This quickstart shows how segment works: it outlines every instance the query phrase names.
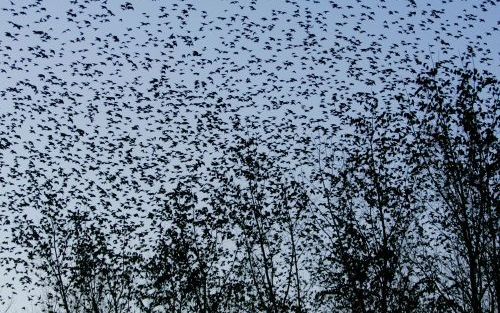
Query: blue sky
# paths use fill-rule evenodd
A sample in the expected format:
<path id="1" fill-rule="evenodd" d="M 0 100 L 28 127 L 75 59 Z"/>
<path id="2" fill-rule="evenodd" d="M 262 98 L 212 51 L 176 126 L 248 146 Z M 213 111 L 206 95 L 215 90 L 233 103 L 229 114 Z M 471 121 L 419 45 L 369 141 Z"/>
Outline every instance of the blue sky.
<path id="1" fill-rule="evenodd" d="M 230 121 L 236 118 L 245 121 L 247 130 L 265 138 L 309 134 L 314 137 L 317 125 L 332 130 L 338 121 L 331 116 L 331 106 L 356 91 L 372 91 L 388 97 L 407 90 L 401 85 L 387 93 L 383 88 L 395 81 L 414 77 L 423 67 L 414 58 L 430 63 L 462 55 L 472 43 L 481 49 L 473 61 L 476 68 L 485 68 L 497 75 L 499 67 L 498 6 L 483 0 L 485 12 L 477 1 L 416 1 L 416 8 L 407 1 L 245 1 L 127 1 L 59 1 L 2 1 L 0 15 L 0 137 L 12 143 L 8 149 L 0 150 L 0 205 L 0 220 L 13 219 L 12 206 L 19 204 L 11 199 L 15 190 L 35 202 L 27 187 L 27 171 L 32 170 L 43 173 L 40 183 L 49 179 L 69 197 L 72 191 L 84 195 L 92 180 L 105 187 L 112 187 L 101 173 L 109 172 L 135 183 L 135 191 L 117 188 L 118 199 L 111 205 L 119 207 L 133 196 L 153 205 L 148 198 L 163 186 L 168 188 L 168 177 L 151 182 L 147 177 L 155 175 L 155 167 L 137 173 L 136 169 L 156 164 L 166 173 L 185 170 L 194 160 L 187 160 L 185 155 L 196 154 L 198 144 L 194 139 L 197 120 L 208 124 L 210 118 L 219 121 L 219 129 L 204 129 L 195 137 L 206 143 L 207 154 L 217 154 L 216 144 L 225 144 L 234 135 Z M 134 138 L 134 143 L 119 144 L 119 138 Z M 137 157 L 131 164 L 126 161 L 127 154 Z M 16 299 L 16 306 L 24 301 L 24 293 Z M 2 229 L 8 238 L 9 226 Z M 36 216 L 36 212 L 28 209 L 27 214 Z M 80 129 L 84 136 L 75 136 Z M 4 256 L 12 252 L 4 249 Z"/>

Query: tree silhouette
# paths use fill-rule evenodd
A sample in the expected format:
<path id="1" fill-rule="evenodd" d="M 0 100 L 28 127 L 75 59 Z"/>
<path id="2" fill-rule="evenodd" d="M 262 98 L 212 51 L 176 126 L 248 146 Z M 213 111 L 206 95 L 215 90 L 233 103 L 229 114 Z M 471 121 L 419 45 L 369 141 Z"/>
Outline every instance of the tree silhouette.
<path id="1" fill-rule="evenodd" d="M 321 196 L 318 207 L 316 236 L 321 237 L 317 252 L 322 256 L 319 266 L 314 274 L 323 289 L 316 296 L 323 302 L 333 301 L 335 310 L 355 312 L 417 312 L 422 309 L 423 283 L 415 266 L 413 257 L 420 242 L 418 235 L 421 226 L 418 221 L 423 207 L 418 200 L 415 188 L 418 184 L 418 177 L 410 175 L 414 167 L 407 155 L 406 135 L 409 131 L 398 109 L 381 106 L 376 95 L 362 93 L 355 96 L 355 101 L 363 108 L 354 114 L 345 113 L 343 120 L 346 129 L 339 142 L 332 145 L 319 145 L 318 150 L 316 177 L 318 192 Z"/>
<path id="2" fill-rule="evenodd" d="M 498 187 L 498 82 L 489 72 L 467 67 L 458 69 L 445 62 L 437 64 L 419 77 L 417 81 L 419 88 L 408 114 L 414 130 L 415 142 L 415 159 L 420 171 L 427 173 L 427 181 L 424 188 L 429 191 L 428 201 L 433 205 L 429 221 L 435 232 L 435 240 L 440 248 L 434 258 L 427 259 L 430 263 L 427 271 L 433 276 L 442 301 L 455 310 L 475 312 L 495 312 L 499 307 L 498 274 L 499 259 L 498 255 L 499 239 L 497 199 L 495 194 Z"/>
<path id="3" fill-rule="evenodd" d="M 308 196 L 302 184 L 287 174 L 288 170 L 280 165 L 280 161 L 273 158 L 273 151 L 268 149 L 255 138 L 239 138 L 235 146 L 229 147 L 228 152 L 220 163 L 222 167 L 216 169 L 219 185 L 218 191 L 214 199 L 217 207 L 221 209 L 221 216 L 228 221 L 228 233 L 235 245 L 235 270 L 239 278 L 237 283 L 247 287 L 245 294 L 246 307 L 252 307 L 255 312 L 306 312 L 309 294 L 307 281 L 304 275 L 304 253 L 306 243 L 304 233 L 307 228 L 304 224 L 304 218 L 308 213 Z"/>

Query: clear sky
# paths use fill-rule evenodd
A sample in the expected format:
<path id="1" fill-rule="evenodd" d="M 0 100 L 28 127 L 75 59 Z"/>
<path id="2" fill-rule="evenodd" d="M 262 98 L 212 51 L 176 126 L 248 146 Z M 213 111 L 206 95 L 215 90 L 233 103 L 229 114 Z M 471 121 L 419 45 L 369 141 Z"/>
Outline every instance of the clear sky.
<path id="1" fill-rule="evenodd" d="M 298 134 L 315 135 L 318 125 L 331 130 L 337 121 L 331 115 L 330 107 L 355 91 L 375 91 L 388 102 L 395 93 L 405 92 L 403 84 L 388 92 L 386 88 L 396 81 L 414 77 L 423 67 L 420 61 L 429 64 L 465 54 L 468 45 L 475 46 L 474 67 L 488 69 L 498 76 L 499 66 L 498 6 L 492 1 L 433 1 L 375 0 L 352 1 L 218 0 L 196 1 L 103 0 L 97 1 L 63 0 L 29 1 L 13 0 L 0 3 L 0 148 L 0 185 L 0 229 L 5 235 L 0 252 L 5 256 L 12 254 L 9 241 L 10 221 L 22 211 L 14 211 L 22 198 L 31 203 L 37 202 L 28 187 L 30 170 L 39 173 L 39 185 L 49 180 L 70 199 L 70 205 L 79 205 L 74 195 L 87 195 L 92 181 L 110 189 L 109 175 L 114 174 L 130 183 L 134 189 L 115 187 L 117 199 L 112 201 L 111 206 L 127 208 L 126 213 L 133 215 L 135 198 L 145 207 L 154 205 L 150 199 L 161 187 L 168 188 L 168 174 L 158 180 L 157 170 L 167 173 L 186 170 L 198 158 L 200 139 L 207 154 L 217 153 L 217 145 L 232 140 L 235 131 L 230 121 L 240 118 L 249 130 L 266 138 Z M 23 305 L 30 309 L 22 293 L 16 299 L 12 312 L 20 312 Z M 218 121 L 219 129 L 204 128 L 214 120 Z M 36 217 L 35 210 L 30 206 L 23 212 Z M 0 281 L 10 282 L 11 276 L 0 276 Z"/>

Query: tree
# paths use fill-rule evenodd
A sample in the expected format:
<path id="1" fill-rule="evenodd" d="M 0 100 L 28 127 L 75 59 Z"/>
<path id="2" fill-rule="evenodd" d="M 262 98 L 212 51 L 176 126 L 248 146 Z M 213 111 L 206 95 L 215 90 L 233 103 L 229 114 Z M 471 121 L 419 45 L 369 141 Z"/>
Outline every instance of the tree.
<path id="1" fill-rule="evenodd" d="M 159 210 L 150 216 L 155 226 L 155 242 L 151 249 L 152 256 L 148 258 L 142 269 L 143 282 L 141 289 L 139 301 L 141 309 L 145 312 L 231 312 L 236 290 L 232 290 L 234 286 L 228 278 L 231 267 L 227 268 L 226 263 L 228 257 L 226 249 L 223 245 L 224 237 L 220 225 L 213 222 L 217 218 L 206 206 L 202 206 L 201 191 L 197 189 L 192 175 L 188 175 L 187 179 L 179 183 L 172 191 L 161 194 L 163 205 Z"/>
<path id="2" fill-rule="evenodd" d="M 424 187 L 429 193 L 427 200 L 432 208 L 429 214 L 429 227 L 433 229 L 434 242 L 440 247 L 431 252 L 433 258 L 426 254 L 421 262 L 429 264 L 427 270 L 432 276 L 440 299 L 451 311 L 468 312 L 497 312 L 500 307 L 499 235 L 499 220 L 497 192 L 499 185 L 498 115 L 499 95 L 498 81 L 491 73 L 470 67 L 458 68 L 447 62 L 440 62 L 418 77 L 417 81 L 418 89 L 411 101 L 412 106 L 406 110 L 407 121 L 412 125 L 415 142 L 414 159 L 420 171 L 426 174 L 427 180 Z"/>
<path id="3" fill-rule="evenodd" d="M 242 311 L 250 309 L 256 312 L 307 312 L 309 294 L 307 280 L 304 276 L 305 266 L 303 255 L 306 243 L 304 234 L 307 229 L 303 222 L 308 214 L 308 196 L 302 184 L 290 177 L 288 169 L 282 166 L 281 160 L 273 157 L 273 151 L 255 138 L 238 138 L 236 144 L 229 147 L 228 151 L 213 170 L 213 174 L 218 186 L 213 199 L 221 218 L 229 222 L 227 232 L 236 247 L 234 251 L 236 278 L 238 284 L 245 287 Z"/>
<path id="4" fill-rule="evenodd" d="M 39 214 L 36 219 L 25 219 L 14 232 L 14 239 L 17 244 L 25 249 L 27 273 L 25 284 L 33 283 L 46 292 L 36 302 L 45 306 L 49 312 L 69 312 L 113 313 L 130 312 L 135 303 L 134 286 L 137 266 L 141 259 L 138 253 L 128 251 L 133 228 L 126 224 L 120 225 L 120 220 L 111 221 L 103 216 L 97 215 L 81 203 L 73 209 L 68 208 L 71 204 L 68 198 L 54 192 L 58 185 L 48 180 L 43 184 L 37 184 L 33 174 L 29 173 L 32 180 L 34 210 Z M 13 260 L 15 265 L 19 260 Z"/>
<path id="5" fill-rule="evenodd" d="M 316 298 L 338 311 L 363 312 L 418 312 L 423 310 L 422 303 L 424 284 L 415 266 L 413 256 L 420 243 L 420 226 L 418 220 L 422 211 L 415 188 L 418 184 L 418 177 L 412 176 L 413 166 L 407 156 L 406 134 L 408 129 L 402 119 L 398 108 L 391 108 L 388 103 L 380 104 L 376 94 L 360 93 L 349 100 L 362 108 L 354 112 L 343 112 L 342 118 L 345 131 L 331 146 L 324 144 L 318 147 L 317 166 L 312 180 L 316 185 L 318 199 L 315 224 L 317 230 L 314 235 L 318 237 L 316 262 L 319 262 L 313 274 L 321 289 Z"/>

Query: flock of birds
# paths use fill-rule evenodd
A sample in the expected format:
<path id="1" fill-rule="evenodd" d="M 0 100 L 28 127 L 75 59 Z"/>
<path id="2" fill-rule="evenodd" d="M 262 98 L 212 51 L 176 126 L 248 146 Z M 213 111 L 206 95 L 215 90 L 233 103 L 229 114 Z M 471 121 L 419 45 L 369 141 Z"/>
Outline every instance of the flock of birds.
<path id="1" fill-rule="evenodd" d="M 168 190 L 179 178 L 215 165 L 237 138 L 247 136 L 258 137 L 262 145 L 294 167 L 304 163 L 301 152 L 311 140 L 320 142 L 334 136 L 339 127 L 338 113 L 356 107 L 353 96 L 357 92 L 377 93 L 382 102 L 389 103 L 400 95 L 412 92 L 409 82 L 427 65 L 446 59 L 461 65 L 472 62 L 479 68 L 498 71 L 498 9 L 496 1 L 352 0 L 298 0 L 266 1 L 262 0 L 176 1 L 43 0 L 19 1 L 13 0 L 0 3 L 0 203 L 1 257 L 11 257 L 18 250 L 11 241 L 10 229 L 26 220 L 37 218 L 36 206 L 52 194 L 67 207 L 83 206 L 124 223 L 140 224 L 157 203 L 162 190 Z M 8 287 L 10 280 L 1 282 Z"/>

